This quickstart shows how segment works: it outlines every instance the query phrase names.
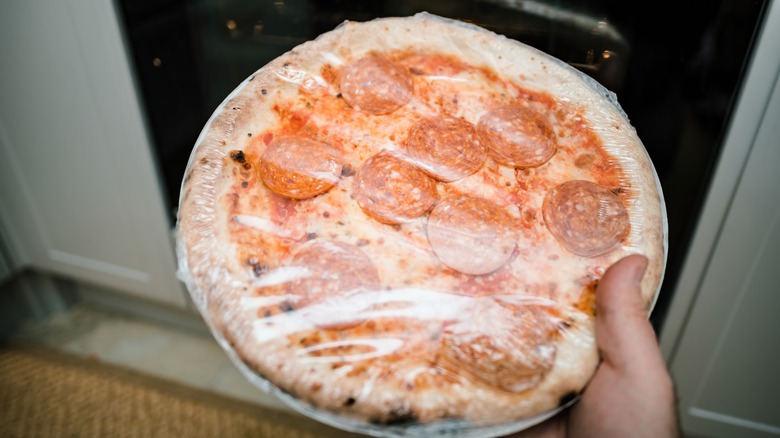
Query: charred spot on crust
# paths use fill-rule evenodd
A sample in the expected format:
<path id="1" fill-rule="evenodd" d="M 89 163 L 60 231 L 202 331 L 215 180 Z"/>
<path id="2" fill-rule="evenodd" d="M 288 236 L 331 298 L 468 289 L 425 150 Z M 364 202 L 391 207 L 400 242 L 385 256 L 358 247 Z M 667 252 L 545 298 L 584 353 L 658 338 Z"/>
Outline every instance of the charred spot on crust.
<path id="1" fill-rule="evenodd" d="M 566 330 L 572 327 L 573 326 L 573 322 L 569 320 L 562 320 L 558 325 L 560 330 Z"/>
<path id="2" fill-rule="evenodd" d="M 263 264 L 259 262 L 256 258 L 253 257 L 247 260 L 247 264 L 251 267 L 253 273 L 257 278 L 263 275 L 269 270 L 268 266 Z"/>
<path id="3" fill-rule="evenodd" d="M 292 305 L 287 301 L 283 301 L 279 306 L 280 310 L 285 313 L 290 312 L 294 310 Z"/>
<path id="4" fill-rule="evenodd" d="M 255 276 L 259 277 L 263 275 L 268 271 L 268 267 L 264 265 L 255 265 L 251 268 L 253 268 L 253 272 Z"/>
<path id="5" fill-rule="evenodd" d="M 267 94 L 267 90 L 265 89 L 261 89 L 261 94 L 265 95 Z"/>
<path id="6" fill-rule="evenodd" d="M 341 172 L 341 176 L 344 177 L 348 177 L 353 176 L 355 175 L 355 171 L 353 167 L 349 164 L 345 164 L 342 168 Z"/>
<path id="7" fill-rule="evenodd" d="M 566 405 L 575 399 L 578 395 L 578 393 L 574 391 L 571 391 L 560 398 L 559 402 L 559 406 L 562 407 Z"/>
<path id="8" fill-rule="evenodd" d="M 616 195 L 619 195 L 625 192 L 625 189 L 619 187 L 611 190 L 612 193 Z"/>
<path id="9" fill-rule="evenodd" d="M 345 407 L 349 407 L 353 406 L 356 402 L 356 399 L 353 397 L 349 397 L 345 400 L 344 405 Z"/>
<path id="10" fill-rule="evenodd" d="M 229 152 L 230 158 L 237 162 L 242 164 L 246 162 L 246 157 L 242 150 L 234 150 Z"/>
<path id="11" fill-rule="evenodd" d="M 342 99 L 342 93 L 339 93 L 335 96 L 340 99 L 341 97 Z"/>
<path id="12" fill-rule="evenodd" d="M 317 237 L 317 233 L 311 232 L 310 232 L 306 234 L 307 241 L 315 239 Z"/>
<path id="13" fill-rule="evenodd" d="M 241 187 L 243 188 L 247 188 L 248 186 L 248 182 L 244 181 L 241 183 Z"/>
<path id="14" fill-rule="evenodd" d="M 416 415 L 408 411 L 393 410 L 388 413 L 386 418 L 375 417 L 369 420 L 372 424 L 381 425 L 401 425 L 413 423 L 417 421 L 418 419 Z"/>

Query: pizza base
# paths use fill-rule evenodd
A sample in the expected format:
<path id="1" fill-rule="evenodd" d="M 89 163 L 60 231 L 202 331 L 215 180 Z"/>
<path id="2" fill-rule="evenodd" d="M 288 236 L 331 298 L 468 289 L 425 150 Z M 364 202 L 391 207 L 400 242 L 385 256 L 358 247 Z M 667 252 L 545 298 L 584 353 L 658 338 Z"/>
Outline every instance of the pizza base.
<path id="1" fill-rule="evenodd" d="M 399 50 L 418 45 L 449 53 L 469 62 L 486 65 L 508 77 L 518 78 L 524 88 L 545 92 L 564 102 L 576 102 L 584 111 L 583 117 L 597 132 L 604 149 L 620 163 L 635 190 L 627 207 L 632 229 L 623 246 L 604 258 L 605 266 L 632 252 L 646 255 L 650 263 L 642 283 L 643 300 L 651 308 L 660 285 L 666 258 L 666 226 L 660 187 L 647 154 L 613 95 L 575 69 L 534 49 L 478 27 L 421 13 L 410 18 L 379 19 L 365 24 L 348 22 L 272 61 L 238 87 L 212 117 L 196 143 L 182 187 L 178 227 L 178 248 L 181 278 L 185 281 L 195 302 L 219 339 L 253 381 L 274 382 L 264 386 L 282 394 L 294 408 L 335 426 L 376 434 L 432 436 L 439 432 L 452 436 L 462 436 L 509 433 L 540 421 L 584 388 L 598 364 L 592 319 L 583 317 L 561 335 L 553 368 L 536 389 L 521 393 L 502 392 L 464 379 L 457 384 L 425 391 L 411 391 L 399 388 L 395 382 L 383 380 L 380 373 L 363 380 L 335 376 L 331 364 L 313 364 L 303 367 L 296 363 L 296 353 L 283 338 L 257 340 L 257 323 L 245 298 L 252 286 L 245 278 L 245 268 L 234 257 L 227 225 L 230 219 L 220 206 L 226 193 L 225 169 L 230 165 L 229 152 L 245 135 L 243 125 L 263 123 L 253 111 L 258 97 L 279 84 L 295 82 L 304 87 L 309 86 L 312 59 L 359 57 L 376 49 Z"/>

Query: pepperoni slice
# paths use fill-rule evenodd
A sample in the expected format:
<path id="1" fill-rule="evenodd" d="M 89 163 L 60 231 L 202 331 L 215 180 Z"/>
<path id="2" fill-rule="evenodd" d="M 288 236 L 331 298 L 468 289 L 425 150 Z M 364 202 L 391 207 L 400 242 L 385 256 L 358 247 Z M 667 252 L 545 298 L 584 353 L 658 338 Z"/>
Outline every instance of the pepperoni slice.
<path id="1" fill-rule="evenodd" d="M 353 185 L 353 191 L 359 205 L 366 214 L 383 223 L 395 224 L 409 221 L 426 213 L 434 204 L 438 196 L 435 181 L 416 167 L 386 152 L 381 152 L 367 159 L 356 173 Z"/>
<path id="2" fill-rule="evenodd" d="M 630 223 L 627 211 L 617 196 L 607 189 L 590 181 L 574 180 L 559 185 L 548 192 L 543 203 L 543 215 L 548 228 L 553 235 L 568 251 L 581 256 L 593 257 L 612 251 L 629 234 Z"/>
<path id="3" fill-rule="evenodd" d="M 302 137 L 284 137 L 275 139 L 262 151 L 259 173 L 266 186 L 276 193 L 289 198 L 298 199 L 306 199 L 326 192 L 337 183 L 341 170 L 339 153 L 326 143 Z"/>
<path id="4" fill-rule="evenodd" d="M 508 212 L 497 205 L 486 200 L 469 195 L 456 195 L 447 198 L 438 203 L 430 213 L 427 225 L 428 239 L 435 253 L 442 263 L 456 270 L 467 274 L 478 275 L 490 273 L 504 265 L 510 258 L 516 246 L 515 222 Z"/>
<path id="5" fill-rule="evenodd" d="M 340 85 L 342 95 L 346 102 L 356 110 L 372 114 L 385 114 L 393 112 L 410 101 L 413 94 L 413 78 L 407 70 L 383 57 L 376 55 L 369 55 L 347 66 L 341 76 Z"/>
<path id="6" fill-rule="evenodd" d="M 413 159 L 415 164 L 437 179 L 446 182 L 458 180 L 468 176 L 478 171 L 487 158 L 487 142 L 481 132 L 473 124 L 461 119 L 449 117 L 438 117 L 431 119 L 423 119 L 412 128 L 406 142 L 406 146 L 409 156 Z"/>
<path id="7" fill-rule="evenodd" d="M 476 301 L 461 320 L 446 325 L 443 330 L 441 351 L 445 367 L 454 366 L 459 370 L 465 370 L 480 381 L 505 391 L 519 393 L 536 387 L 553 367 L 557 351 L 553 338 L 556 328 L 550 316 L 536 306 L 517 306 L 512 309 L 505 308 L 490 300 Z"/>
<path id="8" fill-rule="evenodd" d="M 478 125 L 487 134 L 489 141 L 489 153 L 492 158 L 499 163 L 514 167 L 537 167 L 548 161 L 555 153 L 557 146 L 555 133 L 549 121 L 541 114 L 527 107 L 516 105 L 498 107 L 482 116 Z"/>
<path id="9" fill-rule="evenodd" d="M 358 289 L 375 290 L 379 287 L 379 279 L 377 270 L 371 259 L 358 247 L 344 242 L 324 240 L 313 240 L 303 245 L 293 258 L 290 267 L 299 268 L 292 271 L 299 274 L 295 279 L 288 283 L 288 292 L 299 297 L 292 306 L 296 309 L 315 303 L 319 303 L 331 298 L 342 296 Z"/>

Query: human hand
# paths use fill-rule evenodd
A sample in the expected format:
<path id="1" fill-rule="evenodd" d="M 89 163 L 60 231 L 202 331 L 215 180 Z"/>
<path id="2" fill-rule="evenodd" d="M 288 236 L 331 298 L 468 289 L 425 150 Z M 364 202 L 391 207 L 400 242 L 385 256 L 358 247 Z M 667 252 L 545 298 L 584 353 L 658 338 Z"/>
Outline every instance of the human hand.
<path id="1" fill-rule="evenodd" d="M 632 255 L 622 259 L 608 269 L 600 282 L 596 294 L 596 340 L 603 360 L 579 401 L 569 409 L 550 420 L 511 437 L 515 438 L 570 437 L 675 437 L 679 435 L 676 417 L 676 406 L 672 380 L 667 370 L 652 328 L 647 318 L 647 311 L 641 298 L 640 283 L 647 266 L 647 259 L 640 255 Z"/>

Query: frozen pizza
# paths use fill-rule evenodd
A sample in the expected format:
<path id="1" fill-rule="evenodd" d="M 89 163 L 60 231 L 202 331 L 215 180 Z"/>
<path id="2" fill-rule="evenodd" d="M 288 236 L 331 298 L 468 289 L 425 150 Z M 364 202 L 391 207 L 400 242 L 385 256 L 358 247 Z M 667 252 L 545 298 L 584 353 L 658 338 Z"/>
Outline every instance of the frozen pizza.
<path id="1" fill-rule="evenodd" d="M 502 433 L 558 408 L 581 392 L 597 366 L 598 354 L 594 338 L 594 291 L 606 268 L 627 254 L 642 253 L 650 260 L 642 288 L 649 309 L 661 280 L 665 257 L 665 219 L 659 186 L 646 152 L 613 96 L 567 65 L 525 45 L 470 25 L 423 14 L 414 17 L 381 19 L 365 23 L 348 22 L 272 61 L 242 83 L 213 115 L 195 146 L 182 186 L 178 228 L 180 269 L 201 312 L 229 353 L 262 387 L 271 388 L 304 412 L 340 427 L 377 433 L 432 435 L 442 431 Z"/>

